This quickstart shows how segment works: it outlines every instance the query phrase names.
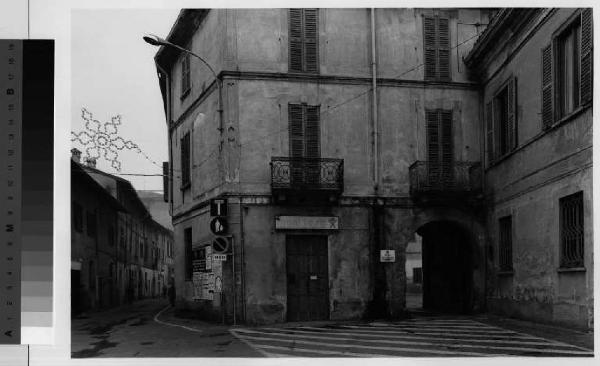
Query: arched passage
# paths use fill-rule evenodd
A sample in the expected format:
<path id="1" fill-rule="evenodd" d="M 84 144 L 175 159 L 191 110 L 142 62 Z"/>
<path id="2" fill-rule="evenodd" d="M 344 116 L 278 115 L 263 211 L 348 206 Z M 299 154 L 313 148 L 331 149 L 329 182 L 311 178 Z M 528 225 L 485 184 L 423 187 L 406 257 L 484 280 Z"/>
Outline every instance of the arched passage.
<path id="1" fill-rule="evenodd" d="M 422 238 L 423 308 L 429 310 L 442 312 L 461 313 L 469 313 L 473 307 L 473 257 L 474 243 L 472 234 L 461 226 L 451 221 L 432 221 L 418 228 L 417 232 Z"/>

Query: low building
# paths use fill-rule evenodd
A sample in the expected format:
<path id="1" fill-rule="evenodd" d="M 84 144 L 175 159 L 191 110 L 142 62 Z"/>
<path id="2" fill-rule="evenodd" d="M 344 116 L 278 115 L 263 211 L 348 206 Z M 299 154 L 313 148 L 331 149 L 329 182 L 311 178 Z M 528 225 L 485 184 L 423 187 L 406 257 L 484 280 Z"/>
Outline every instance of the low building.
<path id="1" fill-rule="evenodd" d="M 93 160 L 86 161 L 85 165 L 79 164 L 80 152 L 73 148 L 72 173 L 72 262 L 75 273 L 72 273 L 75 284 L 73 290 L 74 313 L 90 309 L 106 308 L 141 299 L 164 296 L 169 282 L 173 275 L 173 232 L 155 221 L 138 196 L 130 182 L 121 178 L 96 169 Z"/>

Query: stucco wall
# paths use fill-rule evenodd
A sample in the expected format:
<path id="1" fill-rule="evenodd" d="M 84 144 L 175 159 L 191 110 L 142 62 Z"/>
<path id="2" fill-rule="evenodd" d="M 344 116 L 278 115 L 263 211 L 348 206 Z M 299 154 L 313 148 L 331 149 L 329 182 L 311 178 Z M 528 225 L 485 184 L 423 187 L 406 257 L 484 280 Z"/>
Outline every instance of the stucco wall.
<path id="1" fill-rule="evenodd" d="M 550 43 L 552 35 L 573 13 L 575 9 L 558 9 L 532 34 L 524 34 L 509 41 L 489 57 L 483 74 L 490 78 L 484 89 L 484 100 L 486 104 L 509 77 L 517 77 L 517 113 L 518 145 L 517 150 L 486 170 L 486 178 L 490 207 L 487 222 L 491 242 L 494 247 L 494 265 L 491 269 L 489 303 L 490 309 L 503 313 L 543 321 L 551 321 L 585 327 L 590 326 L 593 318 L 593 265 L 592 198 L 592 108 L 588 108 L 571 119 L 547 131 L 542 129 L 541 112 L 541 49 Z M 584 244 L 585 272 L 560 272 L 560 240 L 559 199 L 579 191 L 584 193 Z M 498 218 L 512 214 L 513 236 L 513 260 L 514 274 L 496 275 L 498 268 Z M 530 39 L 519 48 L 519 40 Z"/>

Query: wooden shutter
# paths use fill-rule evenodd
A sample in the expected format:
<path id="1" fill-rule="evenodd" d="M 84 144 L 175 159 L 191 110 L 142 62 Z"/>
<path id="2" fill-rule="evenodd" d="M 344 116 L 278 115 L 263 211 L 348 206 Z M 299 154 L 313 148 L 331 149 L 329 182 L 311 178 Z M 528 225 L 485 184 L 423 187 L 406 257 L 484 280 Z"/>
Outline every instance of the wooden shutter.
<path id="1" fill-rule="evenodd" d="M 304 148 L 304 131 L 303 114 L 302 105 L 298 104 L 289 104 L 288 108 L 289 112 L 289 128 L 290 150 L 290 157 L 295 158 L 300 158 L 304 157 L 305 153 Z"/>
<path id="2" fill-rule="evenodd" d="M 181 183 L 182 189 L 186 187 L 191 183 L 190 174 L 190 135 L 188 131 L 181 140 L 181 171 L 182 175 L 181 179 Z"/>
<path id="3" fill-rule="evenodd" d="M 518 142 L 517 117 L 517 104 L 516 93 L 517 95 L 516 86 L 516 78 L 512 77 L 509 81 L 507 87 L 507 120 L 508 146 L 508 151 L 513 151 L 516 147 Z"/>
<path id="4" fill-rule="evenodd" d="M 587 8 L 582 10 L 581 17 L 581 93 L 580 93 L 582 105 L 592 101 L 593 87 L 593 51 L 592 53 L 593 44 L 592 8 Z"/>
<path id="5" fill-rule="evenodd" d="M 439 118 L 441 130 L 440 148 L 441 162 L 441 177 L 444 185 L 449 186 L 453 186 L 454 182 L 453 175 L 453 159 L 452 126 L 452 110 L 443 110 L 439 112 Z"/>
<path id="6" fill-rule="evenodd" d="M 428 151 L 427 166 L 428 182 L 430 186 L 435 186 L 439 183 L 440 177 L 440 150 L 439 146 L 440 144 L 439 121 L 437 110 L 426 110 L 427 146 L 427 153 Z"/>
<path id="7" fill-rule="evenodd" d="M 318 56 L 318 9 L 304 9 L 304 33 L 303 37 L 304 47 L 305 67 L 303 71 L 315 73 L 318 72 L 319 67 Z"/>
<path id="8" fill-rule="evenodd" d="M 449 80 L 450 78 L 450 45 L 449 24 L 449 20 L 446 18 L 437 18 L 438 20 L 437 34 L 438 46 L 438 76 L 440 79 Z"/>
<path id="9" fill-rule="evenodd" d="M 542 122 L 545 129 L 552 125 L 554 119 L 553 106 L 553 69 L 552 50 L 552 46 L 549 45 L 542 49 L 542 106 L 541 110 L 542 116 Z"/>
<path id="10" fill-rule="evenodd" d="M 305 158 L 320 158 L 320 145 L 319 106 L 306 106 L 306 115 L 305 138 Z"/>
<path id="11" fill-rule="evenodd" d="M 491 101 L 486 104 L 486 127 L 487 143 L 488 165 L 492 163 L 494 159 L 494 129 L 493 106 L 493 102 Z"/>
<path id="12" fill-rule="evenodd" d="M 302 40 L 303 36 L 302 31 L 302 9 L 290 9 L 289 12 L 289 70 L 299 72 L 303 71 L 303 44 Z"/>
<path id="13" fill-rule="evenodd" d="M 424 76 L 426 80 L 430 80 L 435 79 L 437 74 L 436 72 L 437 68 L 436 64 L 437 54 L 436 34 L 435 17 L 424 17 L 423 20 L 424 48 Z"/>

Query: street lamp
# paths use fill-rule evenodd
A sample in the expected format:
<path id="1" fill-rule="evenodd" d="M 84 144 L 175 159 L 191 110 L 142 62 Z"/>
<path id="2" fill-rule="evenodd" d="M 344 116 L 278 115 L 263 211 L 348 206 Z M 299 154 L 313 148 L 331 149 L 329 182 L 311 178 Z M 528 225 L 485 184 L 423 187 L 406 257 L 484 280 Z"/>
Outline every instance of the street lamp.
<path id="1" fill-rule="evenodd" d="M 222 86 L 221 82 L 216 73 L 209 63 L 200 56 L 196 54 L 191 51 L 170 42 L 162 38 L 152 34 L 147 35 L 143 36 L 143 40 L 147 43 L 153 46 L 162 46 L 173 47 L 198 59 L 208 68 L 214 77 L 217 85 L 218 91 L 218 110 L 220 118 L 220 128 L 221 132 L 223 131 L 222 118 Z"/>

